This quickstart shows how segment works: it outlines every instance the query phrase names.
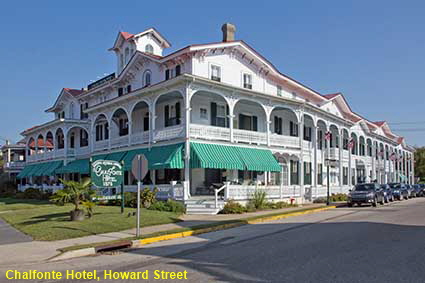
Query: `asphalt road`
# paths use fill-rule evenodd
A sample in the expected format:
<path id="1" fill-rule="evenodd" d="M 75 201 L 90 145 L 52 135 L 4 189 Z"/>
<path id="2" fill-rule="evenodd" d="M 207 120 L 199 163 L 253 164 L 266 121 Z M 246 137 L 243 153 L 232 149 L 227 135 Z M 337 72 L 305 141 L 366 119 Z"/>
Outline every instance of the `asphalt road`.
<path id="1" fill-rule="evenodd" d="M 223 231 L 153 244 L 142 249 L 130 250 L 113 255 L 104 255 L 52 263 L 15 267 L 21 271 L 36 269 L 41 271 L 54 270 L 96 270 L 101 282 L 424 282 L 425 266 L 425 197 L 377 207 L 343 208 L 259 224 L 249 225 Z M 104 270 L 119 272 L 149 271 L 149 280 L 103 280 Z M 187 271 L 187 280 L 154 280 L 154 270 L 181 272 Z M 87 280 L 53 280 L 48 282 L 98 282 Z M 25 280 L 24 282 L 46 282 L 48 281 Z M 3 272 L 5 267 L 0 267 Z"/>

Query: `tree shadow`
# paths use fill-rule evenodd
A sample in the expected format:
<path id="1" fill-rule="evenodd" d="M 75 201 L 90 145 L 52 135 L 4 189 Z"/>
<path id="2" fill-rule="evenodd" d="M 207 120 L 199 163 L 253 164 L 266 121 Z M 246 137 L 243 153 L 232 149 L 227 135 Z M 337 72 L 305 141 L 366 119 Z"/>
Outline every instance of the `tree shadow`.
<path id="1" fill-rule="evenodd" d="M 55 213 L 42 215 L 35 216 L 30 218 L 30 220 L 25 221 L 20 223 L 20 224 L 25 225 L 37 224 L 38 223 L 48 221 L 58 221 L 69 222 L 70 220 L 70 216 L 69 212 L 63 212 L 59 213 Z"/>

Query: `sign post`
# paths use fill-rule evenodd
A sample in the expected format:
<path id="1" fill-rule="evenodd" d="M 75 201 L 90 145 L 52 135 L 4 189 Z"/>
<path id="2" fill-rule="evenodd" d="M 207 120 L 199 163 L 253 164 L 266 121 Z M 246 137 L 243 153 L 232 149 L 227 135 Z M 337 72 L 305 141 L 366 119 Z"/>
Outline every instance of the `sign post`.
<path id="1" fill-rule="evenodd" d="M 136 156 L 135 156 L 132 162 L 132 172 L 135 177 L 137 180 L 137 215 L 136 232 L 136 236 L 140 238 L 140 202 L 141 186 L 143 178 L 145 177 L 148 171 L 148 161 L 145 156 L 144 154 L 140 154 Z"/>

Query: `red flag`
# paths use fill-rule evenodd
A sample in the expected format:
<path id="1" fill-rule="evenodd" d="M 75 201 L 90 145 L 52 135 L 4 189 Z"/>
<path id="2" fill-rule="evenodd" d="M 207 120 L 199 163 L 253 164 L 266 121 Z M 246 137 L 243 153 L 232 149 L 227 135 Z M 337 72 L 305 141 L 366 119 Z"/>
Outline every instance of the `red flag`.
<path id="1" fill-rule="evenodd" d="M 351 149 L 354 147 L 354 139 L 351 138 L 348 144 L 348 148 Z"/>
<path id="2" fill-rule="evenodd" d="M 329 140 L 327 141 L 331 140 L 332 135 L 331 132 L 327 131 L 325 134 L 325 140 Z"/>

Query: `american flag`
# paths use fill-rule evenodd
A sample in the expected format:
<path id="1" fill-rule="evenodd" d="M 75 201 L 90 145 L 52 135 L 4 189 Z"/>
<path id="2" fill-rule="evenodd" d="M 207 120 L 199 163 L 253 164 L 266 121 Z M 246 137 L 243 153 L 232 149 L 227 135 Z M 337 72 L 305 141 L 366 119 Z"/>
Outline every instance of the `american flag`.
<path id="1" fill-rule="evenodd" d="M 349 149 L 352 149 L 354 146 L 354 140 L 352 137 L 349 141 L 348 146 Z"/>
<path id="2" fill-rule="evenodd" d="M 325 134 L 325 140 L 329 140 L 327 141 L 331 140 L 332 134 L 330 131 L 327 131 Z"/>

